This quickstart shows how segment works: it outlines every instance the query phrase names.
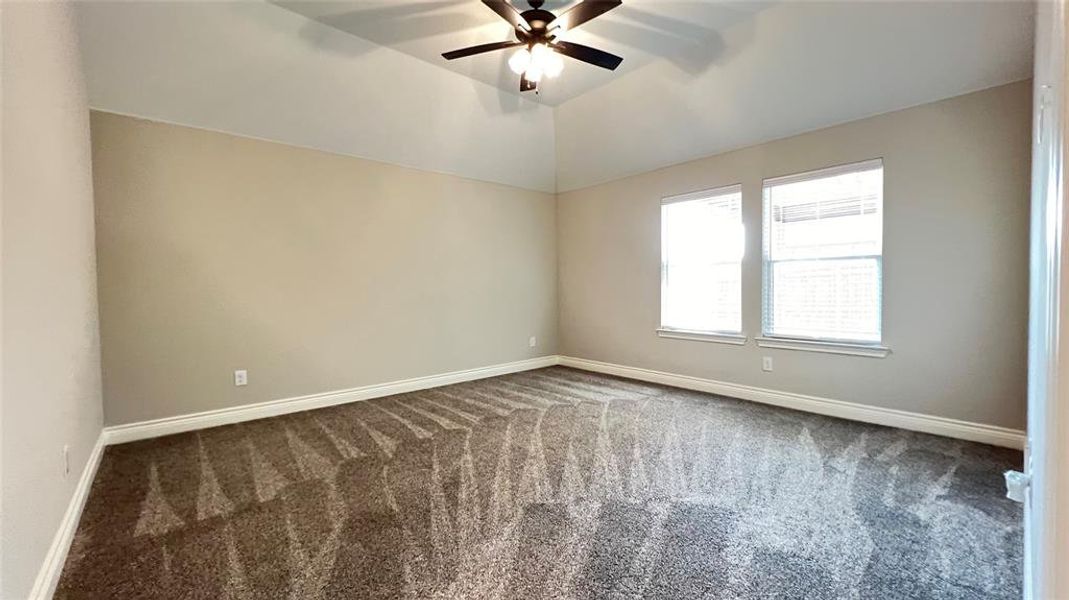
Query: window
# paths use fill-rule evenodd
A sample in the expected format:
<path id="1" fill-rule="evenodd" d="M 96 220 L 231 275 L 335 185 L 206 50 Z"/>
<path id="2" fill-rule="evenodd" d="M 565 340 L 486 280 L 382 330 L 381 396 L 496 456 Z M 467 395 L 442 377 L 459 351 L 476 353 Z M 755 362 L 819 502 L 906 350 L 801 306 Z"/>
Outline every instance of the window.
<path id="1" fill-rule="evenodd" d="M 875 345 L 881 341 L 882 219 L 883 179 L 882 160 L 878 159 L 819 171 L 766 180 L 763 187 L 764 203 L 764 286 L 763 323 L 764 335 L 770 337 Z"/>
<path id="2" fill-rule="evenodd" d="M 741 187 L 733 186 L 663 199 L 661 208 L 662 226 L 662 259 L 661 334 L 667 337 L 683 337 L 672 332 L 730 334 L 712 341 L 744 342 L 741 332 L 741 263 L 744 251 L 744 231 L 741 216 Z"/>

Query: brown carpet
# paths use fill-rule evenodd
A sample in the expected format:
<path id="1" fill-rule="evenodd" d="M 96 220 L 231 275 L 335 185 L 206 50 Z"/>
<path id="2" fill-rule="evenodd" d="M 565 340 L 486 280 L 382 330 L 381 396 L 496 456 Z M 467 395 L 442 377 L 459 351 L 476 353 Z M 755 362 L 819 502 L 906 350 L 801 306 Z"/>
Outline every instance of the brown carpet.
<path id="1" fill-rule="evenodd" d="M 107 448 L 57 591 L 56 598 L 788 598 L 1018 598 L 1021 592 L 1021 510 L 1003 497 L 1001 470 L 1020 467 L 1021 453 L 555 367 L 546 369 Z"/>

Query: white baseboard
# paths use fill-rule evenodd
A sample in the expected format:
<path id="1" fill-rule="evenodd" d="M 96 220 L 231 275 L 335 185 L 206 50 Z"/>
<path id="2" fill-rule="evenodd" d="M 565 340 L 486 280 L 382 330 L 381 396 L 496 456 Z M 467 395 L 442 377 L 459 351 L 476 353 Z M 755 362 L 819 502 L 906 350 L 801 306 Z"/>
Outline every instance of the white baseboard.
<path id="1" fill-rule="evenodd" d="M 116 444 L 286 414 L 447 385 L 551 366 L 558 364 L 558 355 L 541 357 L 471 369 L 303 396 L 282 399 L 179 416 L 107 427 L 103 430 L 106 444 Z"/>
<path id="2" fill-rule="evenodd" d="M 560 364 L 565 366 L 784 407 L 802 411 L 1023 450 L 1026 434 L 1019 430 L 782 391 L 566 356 L 551 355 L 526 360 L 329 392 L 109 427 L 104 428 L 102 435 L 105 444 L 115 444 L 286 414 L 469 381 Z"/>
<path id="3" fill-rule="evenodd" d="M 40 569 L 29 597 L 33 600 L 47 600 L 51 598 L 59 581 L 70 548 L 102 456 L 105 445 L 105 437 L 102 431 L 92 449 L 56 534 Z"/>
<path id="4" fill-rule="evenodd" d="M 893 427 L 1022 450 L 1025 443 L 1025 432 L 1018 430 L 848 402 L 707 379 L 565 356 L 560 356 L 559 364 L 570 367 L 736 398 L 851 420 Z"/>

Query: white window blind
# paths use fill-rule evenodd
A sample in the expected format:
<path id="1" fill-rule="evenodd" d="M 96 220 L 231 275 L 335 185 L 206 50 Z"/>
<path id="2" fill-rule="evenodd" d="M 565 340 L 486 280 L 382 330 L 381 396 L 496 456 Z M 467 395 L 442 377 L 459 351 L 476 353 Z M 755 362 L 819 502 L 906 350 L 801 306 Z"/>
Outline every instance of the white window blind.
<path id="1" fill-rule="evenodd" d="M 763 187 L 764 203 L 764 258 L 763 327 L 765 336 L 849 342 L 878 343 L 881 339 L 883 161 L 878 159 L 819 171 L 766 180 Z"/>
<path id="2" fill-rule="evenodd" d="M 662 270 L 661 325 L 662 329 L 724 333 L 741 333 L 741 265 L 744 249 L 744 233 L 741 215 L 741 187 L 736 185 L 664 199 L 662 204 Z"/>

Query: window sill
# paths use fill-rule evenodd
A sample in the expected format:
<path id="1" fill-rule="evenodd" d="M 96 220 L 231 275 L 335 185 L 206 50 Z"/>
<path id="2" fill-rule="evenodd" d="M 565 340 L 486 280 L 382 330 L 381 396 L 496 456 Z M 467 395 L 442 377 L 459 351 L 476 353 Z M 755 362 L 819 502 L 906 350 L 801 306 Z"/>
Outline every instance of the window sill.
<path id="1" fill-rule="evenodd" d="M 878 358 L 884 358 L 891 352 L 890 348 L 876 344 L 854 343 L 782 338 L 755 337 L 756 344 L 760 347 L 807 351 Z"/>
<path id="2" fill-rule="evenodd" d="M 743 345 L 747 343 L 748 338 L 745 334 L 725 333 L 710 332 L 664 328 L 659 328 L 656 330 L 659 337 L 666 338 L 727 344 L 734 345 Z"/>

